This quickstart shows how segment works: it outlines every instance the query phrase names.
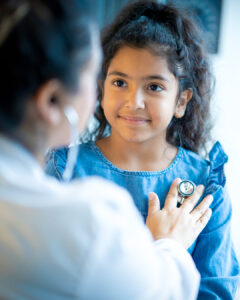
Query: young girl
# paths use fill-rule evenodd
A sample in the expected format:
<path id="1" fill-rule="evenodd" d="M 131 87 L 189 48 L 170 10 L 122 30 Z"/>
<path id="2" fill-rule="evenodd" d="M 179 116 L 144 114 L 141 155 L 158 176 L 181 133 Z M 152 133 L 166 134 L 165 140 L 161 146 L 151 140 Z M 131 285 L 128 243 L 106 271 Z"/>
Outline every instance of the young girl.
<path id="1" fill-rule="evenodd" d="M 204 159 L 198 154 L 206 148 L 206 143 L 210 137 L 209 109 L 212 81 L 209 65 L 198 30 L 189 16 L 170 5 L 164 5 L 151 1 L 139 1 L 124 8 L 111 25 L 103 32 L 102 43 L 104 57 L 99 86 L 99 103 L 95 115 L 99 123 L 95 133 L 95 140 L 79 146 L 78 162 L 74 170 L 73 178 L 91 175 L 98 175 L 111 180 L 128 189 L 144 219 L 146 219 L 148 206 L 148 192 L 153 191 L 160 197 L 162 206 L 172 181 L 178 177 L 192 181 L 197 185 L 201 184 L 205 185 L 205 194 L 213 193 L 214 199 L 212 206 L 213 214 L 207 226 L 189 250 L 202 277 L 198 299 L 232 299 L 237 287 L 239 269 L 230 236 L 231 203 L 225 188 L 225 178 L 223 167 L 228 159 L 219 143 L 215 144 L 209 154 L 209 160 Z M 52 154 L 46 170 L 61 180 L 65 165 L 68 149 L 62 149 Z"/>

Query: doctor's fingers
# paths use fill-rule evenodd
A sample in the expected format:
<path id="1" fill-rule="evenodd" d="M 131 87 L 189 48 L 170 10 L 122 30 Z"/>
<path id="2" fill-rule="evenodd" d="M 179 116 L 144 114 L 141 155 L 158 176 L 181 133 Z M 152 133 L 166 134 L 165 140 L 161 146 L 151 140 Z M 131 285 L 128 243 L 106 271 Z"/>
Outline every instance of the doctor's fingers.
<path id="1" fill-rule="evenodd" d="M 196 228 L 197 234 L 200 234 L 207 224 L 209 220 L 210 219 L 212 214 L 212 210 L 209 208 L 208 208 L 196 223 Z"/>
<path id="2" fill-rule="evenodd" d="M 176 208 L 177 204 L 178 194 L 178 186 L 182 179 L 178 178 L 174 180 L 170 188 L 167 196 L 165 201 L 164 208 L 167 209 L 171 210 L 175 208 Z"/>
<path id="3" fill-rule="evenodd" d="M 197 207 L 192 210 L 191 214 L 195 221 L 197 221 L 202 218 L 204 214 L 205 214 L 208 209 L 209 211 L 209 206 L 210 206 L 213 200 L 213 196 L 211 195 L 209 195 L 205 197 Z"/>
<path id="4" fill-rule="evenodd" d="M 189 197 L 185 199 L 184 203 L 181 205 L 180 209 L 184 210 L 185 212 L 190 213 L 194 208 L 197 203 L 202 195 L 204 191 L 204 186 L 202 185 L 200 185 L 196 187 L 194 194 Z"/>
<path id="5" fill-rule="evenodd" d="M 158 197 L 156 193 L 152 192 L 150 192 L 149 195 L 148 213 L 148 215 L 152 214 L 160 210 L 160 202 Z"/>

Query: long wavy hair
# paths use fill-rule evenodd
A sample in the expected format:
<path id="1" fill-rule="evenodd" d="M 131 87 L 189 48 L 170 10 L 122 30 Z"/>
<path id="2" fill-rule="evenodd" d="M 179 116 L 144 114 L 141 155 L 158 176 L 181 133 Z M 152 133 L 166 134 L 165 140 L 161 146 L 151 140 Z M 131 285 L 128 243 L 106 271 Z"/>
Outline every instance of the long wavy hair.
<path id="1" fill-rule="evenodd" d="M 103 30 L 101 38 L 103 53 L 103 62 L 99 80 L 101 86 L 103 86 L 109 65 L 116 53 L 121 47 L 126 46 L 149 49 L 158 55 L 165 57 L 167 60 L 169 69 L 179 81 L 179 94 L 186 89 L 191 89 L 193 93 L 192 99 L 188 104 L 184 116 L 180 119 L 173 117 L 168 127 L 166 137 L 167 141 L 173 145 L 183 147 L 197 153 L 201 152 L 206 149 L 206 142 L 210 140 L 210 131 L 211 127 L 210 114 L 210 101 L 214 82 L 210 67 L 206 49 L 202 39 L 201 32 L 188 12 L 181 9 L 177 8 L 171 4 L 164 5 L 153 1 L 138 1 L 128 5 L 118 14 L 113 23 Z M 110 126 L 105 117 L 103 110 L 100 105 L 102 98 L 102 88 L 98 89 L 98 103 L 95 114 L 95 118 L 97 122 L 95 130 L 91 136 L 91 140 L 99 140 L 110 134 Z"/>

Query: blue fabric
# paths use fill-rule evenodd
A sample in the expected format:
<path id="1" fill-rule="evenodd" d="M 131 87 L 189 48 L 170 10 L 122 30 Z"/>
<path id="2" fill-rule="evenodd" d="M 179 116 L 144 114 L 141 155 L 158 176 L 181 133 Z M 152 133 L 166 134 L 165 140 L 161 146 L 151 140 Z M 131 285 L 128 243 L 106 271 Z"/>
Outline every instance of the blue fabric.
<path id="1" fill-rule="evenodd" d="M 209 154 L 209 161 L 202 158 L 197 154 L 179 147 L 177 156 L 173 162 L 167 169 L 157 172 L 137 172 L 125 171 L 118 168 L 105 158 L 97 146 L 92 142 L 79 145 L 79 150 L 78 159 L 73 174 L 73 178 L 88 176 L 93 175 L 98 175 L 114 182 L 127 189 L 131 194 L 137 207 L 145 220 L 147 216 L 148 208 L 148 193 L 152 191 L 158 194 L 162 207 L 171 184 L 175 178 L 188 179 L 197 184 L 205 184 L 205 194 L 213 194 L 214 200 L 211 206 L 213 212 L 210 221 L 194 243 L 188 250 L 192 256 L 201 275 L 201 284 L 198 299 L 207 300 L 219 299 L 224 300 L 233 299 L 236 291 L 239 280 L 239 265 L 233 247 L 230 234 L 231 204 L 225 185 L 224 165 L 228 159 L 219 142 L 215 144 Z M 68 150 L 66 147 L 55 152 L 51 153 L 46 169 L 47 173 L 56 177 L 61 180 L 65 166 Z"/>

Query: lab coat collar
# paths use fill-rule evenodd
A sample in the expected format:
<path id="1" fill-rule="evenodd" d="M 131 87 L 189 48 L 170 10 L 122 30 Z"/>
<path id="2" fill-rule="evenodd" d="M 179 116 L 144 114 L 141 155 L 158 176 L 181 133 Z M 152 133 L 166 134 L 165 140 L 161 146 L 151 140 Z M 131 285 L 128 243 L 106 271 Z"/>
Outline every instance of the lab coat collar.
<path id="1" fill-rule="evenodd" d="M 9 183 L 13 183 L 16 184 L 17 182 L 22 185 L 31 184 L 32 181 L 36 181 L 36 179 L 42 180 L 45 176 L 45 175 L 40 165 L 28 150 L 25 149 L 22 145 L 15 141 L 3 135 L 0 135 L 0 175 L 1 181 L 5 181 Z"/>

